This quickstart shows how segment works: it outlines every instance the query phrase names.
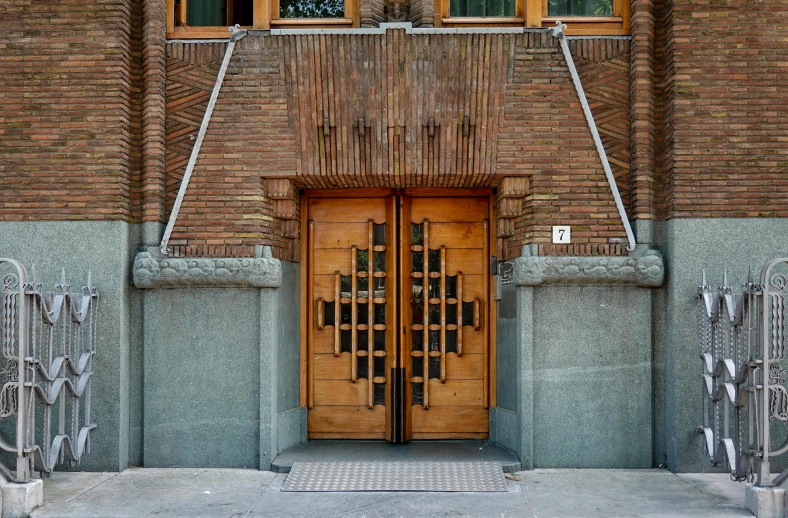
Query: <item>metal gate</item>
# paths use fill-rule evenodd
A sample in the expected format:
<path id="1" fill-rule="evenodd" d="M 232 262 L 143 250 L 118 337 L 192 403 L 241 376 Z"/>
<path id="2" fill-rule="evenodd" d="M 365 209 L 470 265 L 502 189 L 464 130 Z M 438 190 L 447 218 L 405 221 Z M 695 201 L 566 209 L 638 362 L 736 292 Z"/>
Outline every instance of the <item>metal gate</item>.
<path id="1" fill-rule="evenodd" d="M 760 486 L 779 484 L 788 477 L 788 469 L 771 480 L 770 458 L 788 452 L 788 428 L 772 426 L 776 422 L 788 423 L 788 361 L 786 357 L 786 296 L 788 292 L 788 257 L 772 260 L 763 268 L 756 283 L 751 276 L 739 291 L 729 285 L 728 274 L 724 273 L 722 285 L 715 291 L 707 283 L 705 270 L 698 290 L 700 356 L 702 363 L 703 423 L 697 430 L 704 435 L 704 449 L 714 465 L 728 465 L 733 480 L 751 481 Z"/>
<path id="2" fill-rule="evenodd" d="M 91 415 L 91 383 L 93 368 L 98 290 L 93 286 L 90 273 L 85 286 L 75 293 L 66 281 L 65 271 L 61 271 L 61 281 L 50 291 L 44 291 L 42 284 L 36 281 L 34 268 L 30 277 L 22 264 L 12 259 L 0 258 L 0 278 L 2 282 L 2 312 L 0 316 L 0 384 L 0 449 L 17 454 L 16 473 L 0 463 L 0 469 L 5 477 L 21 482 L 29 481 L 34 470 L 48 476 L 59 462 L 78 463 L 90 449 L 90 431 L 96 427 Z"/>

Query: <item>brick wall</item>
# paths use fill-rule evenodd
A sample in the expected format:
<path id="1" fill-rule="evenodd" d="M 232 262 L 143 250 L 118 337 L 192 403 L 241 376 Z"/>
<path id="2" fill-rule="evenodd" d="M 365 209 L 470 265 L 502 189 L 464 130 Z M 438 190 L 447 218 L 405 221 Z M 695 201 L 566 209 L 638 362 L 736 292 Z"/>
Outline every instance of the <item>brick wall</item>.
<path id="1" fill-rule="evenodd" d="M 524 242 L 548 243 L 553 224 L 573 224 L 576 243 L 595 245 L 587 250 L 605 250 L 597 245 L 618 243 L 625 237 L 603 171 L 557 41 L 543 34 L 409 36 L 399 29 L 382 36 L 309 36 L 247 37 L 238 44 L 173 236 L 174 246 L 198 246 L 271 244 L 283 258 L 294 258 L 297 242 L 288 219 L 275 215 L 273 201 L 266 196 L 261 178 L 281 178 L 305 188 L 446 186 L 465 187 L 497 186 L 504 177 L 531 176 L 531 187 L 526 200 L 513 202 L 523 213 L 499 227 L 501 255 L 515 256 Z M 167 203 L 175 197 L 224 49 L 223 43 L 172 43 L 168 45 L 167 120 Z M 625 201 L 629 199 L 629 93 L 628 42 L 624 40 L 573 43 L 573 50 Z"/>
<path id="2" fill-rule="evenodd" d="M 658 89 L 664 106 L 660 128 L 665 137 L 660 144 L 659 154 L 664 193 L 661 210 L 662 217 L 788 217 L 788 149 L 786 142 L 788 130 L 788 5 L 779 0 L 766 0 L 757 3 L 719 2 L 708 8 L 700 8 L 697 3 L 681 0 L 664 2 L 660 7 Z"/>
<path id="3" fill-rule="evenodd" d="M 58 2 L 40 2 L 33 0 L 4 0 L 0 5 L 0 220 L 67 219 L 135 220 L 139 218 L 140 172 L 140 43 L 142 34 L 142 12 L 138 2 L 123 0 L 65 0 Z"/>
<path id="4" fill-rule="evenodd" d="M 184 200 L 171 241 L 172 246 L 202 247 L 207 252 L 219 250 L 218 246 L 252 246 L 257 244 L 272 245 L 276 258 L 295 259 L 297 248 L 286 236 L 283 220 L 275 214 L 275 199 L 265 193 L 262 177 L 281 171 L 292 174 L 296 167 L 293 122 L 288 113 L 286 82 L 280 63 L 280 49 L 273 38 L 248 38 L 238 41 L 232 64 L 229 69 Z M 224 43 L 210 44 L 172 43 L 168 45 L 167 120 L 167 198 L 170 209 L 181 179 L 226 47 Z"/>
<path id="5" fill-rule="evenodd" d="M 552 225 L 571 225 L 573 243 L 594 245 L 618 242 L 626 237 L 561 50 L 554 38 L 543 34 L 529 33 L 522 36 L 515 48 L 512 68 L 506 90 L 506 99 L 498 149 L 498 174 L 531 174 L 529 193 L 524 202 L 522 215 L 514 221 L 513 235 L 506 241 L 503 253 L 505 257 L 519 256 L 522 243 L 550 243 Z M 573 54 L 614 170 L 622 188 L 622 199 L 629 200 L 628 42 L 620 40 L 574 42 Z"/>

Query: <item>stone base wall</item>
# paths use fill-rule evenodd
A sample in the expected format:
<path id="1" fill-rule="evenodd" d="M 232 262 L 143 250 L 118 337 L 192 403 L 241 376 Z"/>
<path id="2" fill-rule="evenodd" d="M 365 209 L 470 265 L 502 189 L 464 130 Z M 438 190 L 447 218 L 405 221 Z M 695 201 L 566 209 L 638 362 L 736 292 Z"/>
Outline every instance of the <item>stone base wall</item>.
<path id="1" fill-rule="evenodd" d="M 498 307 L 498 408 L 494 411 L 492 441 L 517 452 L 525 468 L 652 468 L 651 347 L 651 297 L 649 288 L 623 286 L 513 286 L 506 289 Z M 512 426 L 520 432 L 512 434 Z"/>
<path id="2" fill-rule="evenodd" d="M 299 265 L 268 258 L 226 259 L 169 259 L 141 254 L 135 264 L 135 283 L 151 288 L 144 292 L 144 395 L 145 417 L 144 466 L 149 467 L 227 467 L 268 469 L 277 454 L 306 440 L 306 422 L 299 407 L 300 340 L 299 335 Z M 159 266 L 150 267 L 151 260 Z"/>
<path id="3" fill-rule="evenodd" d="M 59 282 L 62 267 L 74 291 L 84 285 L 91 271 L 93 284 L 99 289 L 98 312 L 92 400 L 92 414 L 98 427 L 91 432 L 91 451 L 75 469 L 94 471 L 118 471 L 140 463 L 142 401 L 140 396 L 141 336 L 140 302 L 138 293 L 131 285 L 131 263 L 144 235 L 150 234 L 149 225 L 131 224 L 120 221 L 0 221 L 0 256 L 18 259 L 30 271 L 35 267 L 37 279 L 51 287 Z"/>

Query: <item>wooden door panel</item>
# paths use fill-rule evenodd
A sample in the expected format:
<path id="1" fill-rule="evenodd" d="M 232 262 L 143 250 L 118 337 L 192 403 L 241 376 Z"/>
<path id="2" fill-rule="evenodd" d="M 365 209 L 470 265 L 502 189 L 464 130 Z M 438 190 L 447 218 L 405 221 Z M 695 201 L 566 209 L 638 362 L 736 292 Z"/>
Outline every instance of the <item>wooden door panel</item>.
<path id="1" fill-rule="evenodd" d="M 311 198 L 309 202 L 309 218 L 317 222 L 326 223 L 353 223 L 364 222 L 368 219 L 372 219 L 377 223 L 386 223 L 386 210 L 385 203 L 381 203 L 382 199 L 358 199 L 336 198 Z"/>
<path id="2" fill-rule="evenodd" d="M 483 392 L 484 388 L 482 379 L 447 380 L 444 384 L 437 379 L 429 379 L 429 389 L 430 411 L 436 407 L 461 405 L 459 406 L 483 406 Z M 479 372 L 479 378 L 481 378 L 481 372 Z"/>
<path id="3" fill-rule="evenodd" d="M 480 379 L 480 374 L 483 368 L 483 356 L 481 352 L 477 353 L 469 353 L 464 345 L 464 351 L 461 357 L 454 353 L 447 353 L 446 358 L 446 381 L 455 380 Z"/>
<path id="4" fill-rule="evenodd" d="M 314 361 L 314 380 L 347 380 L 351 371 L 351 353 L 343 353 L 339 356 L 334 356 L 333 351 L 333 342 L 330 347 L 332 348 L 325 353 L 321 354 L 315 350 Z"/>
<path id="5" fill-rule="evenodd" d="M 483 255 L 483 249 L 479 248 L 465 248 L 463 249 L 447 249 L 447 274 L 454 275 L 458 271 L 462 271 L 465 275 L 472 274 L 481 274 L 485 271 L 487 264 L 487 260 Z"/>
<path id="6" fill-rule="evenodd" d="M 482 222 L 487 218 L 488 204 L 488 198 L 412 198 L 411 220 L 417 224 L 425 219 L 432 221 L 451 222 Z"/>
<path id="7" fill-rule="evenodd" d="M 396 282 L 395 243 L 393 200 L 384 198 L 325 199 L 308 198 L 308 280 L 309 314 L 307 318 L 307 336 L 308 438 L 346 438 L 369 439 L 383 438 L 389 435 L 391 387 L 390 370 L 395 355 L 396 299 L 394 292 Z"/>
<path id="8" fill-rule="evenodd" d="M 307 293 L 310 299 L 308 306 L 308 437 L 313 438 L 346 438 L 369 439 L 394 437 L 391 422 L 404 422 L 404 438 L 484 438 L 488 432 L 488 333 L 488 262 L 489 200 L 485 198 L 401 198 L 400 230 L 396 229 L 395 198 L 308 198 L 308 270 Z M 404 418 L 394 417 L 391 368 L 405 369 Z M 425 243 L 411 243 L 411 239 L 421 239 L 418 233 L 429 234 Z M 373 272 L 369 263 L 369 249 L 375 249 Z M 402 292 L 395 293 L 399 271 Z M 385 239 L 379 234 L 381 224 L 385 224 Z M 340 272 L 340 286 L 338 291 L 336 271 Z M 375 315 L 379 303 L 382 314 Z M 414 386 L 425 393 L 417 395 Z M 405 328 L 398 342 L 400 327 Z"/>
<path id="9" fill-rule="evenodd" d="M 319 251 L 320 261 L 314 265 L 314 275 L 334 275 L 335 271 L 346 272 L 350 273 L 351 267 L 351 252 L 347 249 L 323 249 Z"/>
<path id="10" fill-rule="evenodd" d="M 365 248 L 368 240 L 368 225 L 365 220 L 363 223 L 315 223 L 315 228 L 314 247 L 317 249 L 342 249 L 350 256 L 351 247 L 355 245 L 361 248 Z"/>
<path id="11" fill-rule="evenodd" d="M 480 223 L 439 223 L 430 221 L 429 228 L 429 245 L 431 249 L 439 249 L 441 245 L 445 246 L 447 249 L 482 248 L 479 244 L 483 243 L 485 238 L 485 232 L 484 225 Z"/>
<path id="12" fill-rule="evenodd" d="M 366 379 L 358 379 L 356 383 L 350 382 L 348 376 L 344 379 L 315 379 L 314 383 L 315 389 L 315 406 L 367 406 L 368 388 L 368 384 Z"/>
<path id="13" fill-rule="evenodd" d="M 409 304 L 402 302 L 403 324 L 410 329 L 404 336 L 402 354 L 406 358 L 407 406 L 410 438 L 483 438 L 488 432 L 488 345 L 486 328 L 489 324 L 485 314 L 488 309 L 487 253 L 489 199 L 442 199 L 413 199 L 410 204 L 403 204 L 404 255 L 402 280 L 403 296 L 411 299 Z M 472 309 L 470 316 L 462 309 Z"/>
<path id="14" fill-rule="evenodd" d="M 425 410 L 419 406 L 415 406 L 412 411 L 413 421 L 412 430 L 414 434 L 418 433 L 465 432 L 472 430 L 483 433 L 488 431 L 489 419 L 487 409 L 480 406 L 458 407 L 438 407 Z"/>
<path id="15" fill-rule="evenodd" d="M 338 406 L 313 408 L 308 414 L 308 428 L 310 432 L 329 433 L 359 433 L 359 430 L 367 430 L 383 434 L 385 427 L 385 409 L 379 406 L 371 409 L 355 406 L 342 407 Z"/>

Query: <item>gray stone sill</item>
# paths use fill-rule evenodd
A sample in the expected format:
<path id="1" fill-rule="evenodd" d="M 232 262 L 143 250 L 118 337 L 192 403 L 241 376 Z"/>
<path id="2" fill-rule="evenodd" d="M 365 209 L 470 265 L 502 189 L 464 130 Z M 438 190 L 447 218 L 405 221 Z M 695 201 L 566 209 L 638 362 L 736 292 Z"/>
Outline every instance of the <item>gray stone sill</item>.
<path id="1" fill-rule="evenodd" d="M 530 287 L 541 286 L 611 286 L 658 287 L 663 285 L 665 274 L 663 258 L 659 251 L 651 249 L 644 245 L 639 245 L 634 252 L 627 256 L 539 256 L 536 245 L 524 245 L 521 257 L 515 260 L 513 280 L 516 286 Z"/>
<path id="2" fill-rule="evenodd" d="M 173 258 L 161 255 L 157 248 L 153 247 L 140 253 L 135 258 L 133 266 L 133 284 L 139 289 L 194 288 L 279 288 L 282 282 L 282 270 L 280 261 L 272 257 L 270 247 L 260 247 L 257 257 L 249 258 Z"/>

